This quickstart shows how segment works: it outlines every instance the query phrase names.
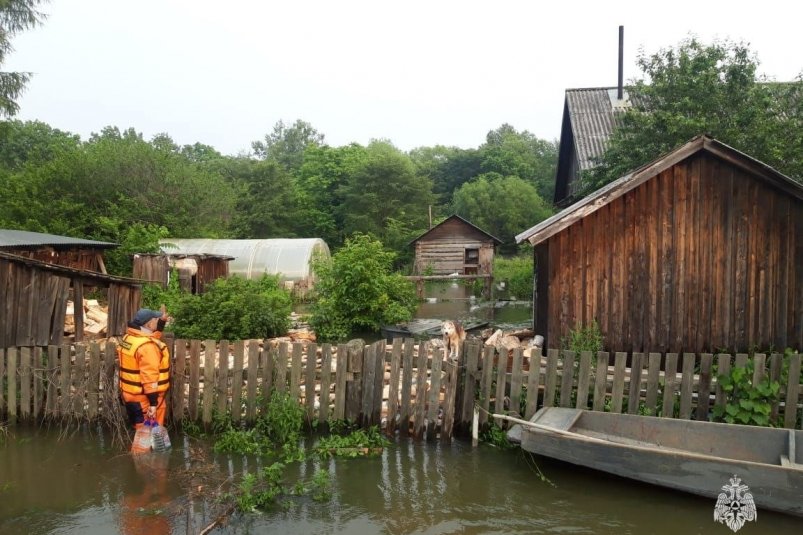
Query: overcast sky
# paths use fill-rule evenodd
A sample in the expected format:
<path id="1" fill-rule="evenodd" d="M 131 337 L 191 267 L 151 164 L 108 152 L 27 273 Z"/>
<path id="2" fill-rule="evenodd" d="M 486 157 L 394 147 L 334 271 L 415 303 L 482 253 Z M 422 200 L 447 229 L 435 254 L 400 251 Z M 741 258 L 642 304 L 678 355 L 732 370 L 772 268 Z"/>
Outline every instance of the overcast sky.
<path id="1" fill-rule="evenodd" d="M 469 148 L 482 144 L 488 131 L 505 123 L 547 139 L 558 138 L 565 88 L 610 86 L 617 83 L 618 25 L 625 26 L 624 60 L 626 81 L 638 75 L 635 62 L 639 47 L 650 53 L 675 45 L 691 33 L 709 43 L 714 37 L 746 41 L 761 61 L 760 71 L 778 80 L 790 80 L 803 70 L 803 3 L 769 0 L 758 2 L 679 0 L 668 3 L 613 1 L 439 1 L 170 0 L 52 0 L 41 9 L 50 15 L 42 27 L 20 34 L 3 69 L 34 72 L 17 118 L 39 120 L 85 138 L 107 125 L 136 129 L 148 139 L 165 131 L 179 144 L 206 143 L 228 155 L 248 150 L 252 141 L 262 139 L 279 119 L 289 124 L 300 118 L 312 124 L 334 147 L 384 137 L 403 150 L 439 144 Z"/>

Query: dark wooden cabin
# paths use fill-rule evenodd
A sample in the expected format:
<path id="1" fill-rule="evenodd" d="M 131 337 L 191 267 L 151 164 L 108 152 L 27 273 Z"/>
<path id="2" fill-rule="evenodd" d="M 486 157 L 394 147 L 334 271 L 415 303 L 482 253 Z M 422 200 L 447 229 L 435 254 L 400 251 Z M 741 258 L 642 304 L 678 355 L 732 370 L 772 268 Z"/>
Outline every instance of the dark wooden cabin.
<path id="1" fill-rule="evenodd" d="M 68 299 L 72 298 L 77 303 L 81 303 L 85 294 L 85 287 L 105 290 L 108 303 L 107 336 L 123 335 L 128 322 L 139 307 L 141 296 L 141 281 L 112 276 L 49 263 L 0 251 L 0 347 L 60 345 L 63 341 L 65 316 Z M 75 328 L 75 341 L 81 341 L 83 334 L 83 307 L 76 305 L 74 312 Z"/>
<path id="2" fill-rule="evenodd" d="M 557 347 L 569 330 L 596 320 L 604 336 L 606 349 L 617 351 L 704 352 L 803 348 L 803 186 L 764 164 L 711 138 L 698 137 L 667 155 L 615 181 L 559 213 L 517 236 L 518 243 L 526 240 L 533 244 L 536 267 L 534 326 L 537 333 L 543 334 L 549 347 Z"/>
<path id="3" fill-rule="evenodd" d="M 411 242 L 415 247 L 414 275 L 450 275 L 456 273 L 460 275 L 492 275 L 495 246 L 502 243 L 499 239 L 491 235 L 458 215 L 452 215 Z"/>
<path id="4" fill-rule="evenodd" d="M 103 259 L 103 251 L 112 248 L 117 248 L 117 244 L 113 243 L 34 232 L 4 229 L 0 229 L 0 251 L 37 260 L 48 263 L 83 270 L 95 271 L 101 273 L 107 273 Z"/>
<path id="5" fill-rule="evenodd" d="M 204 293 L 206 286 L 221 277 L 229 277 L 229 263 L 235 257 L 209 254 L 158 254 L 135 254 L 133 261 L 133 277 L 139 279 L 159 284 L 164 287 L 168 285 L 170 274 L 174 269 L 178 274 L 180 287 L 184 290 L 196 294 Z"/>

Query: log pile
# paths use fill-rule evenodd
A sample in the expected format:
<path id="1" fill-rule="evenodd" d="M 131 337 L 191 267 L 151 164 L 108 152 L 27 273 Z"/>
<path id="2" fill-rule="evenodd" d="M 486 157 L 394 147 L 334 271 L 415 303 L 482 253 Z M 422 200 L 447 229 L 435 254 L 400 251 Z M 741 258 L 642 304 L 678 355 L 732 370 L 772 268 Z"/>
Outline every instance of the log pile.
<path id="1" fill-rule="evenodd" d="M 108 321 L 108 308 L 100 305 L 98 301 L 93 299 L 83 299 L 83 318 L 84 326 L 83 331 L 85 339 L 90 338 L 104 338 L 107 331 Z M 75 321 L 74 316 L 75 310 L 75 306 L 74 302 L 68 300 L 65 318 L 64 332 L 68 335 L 75 335 Z"/>

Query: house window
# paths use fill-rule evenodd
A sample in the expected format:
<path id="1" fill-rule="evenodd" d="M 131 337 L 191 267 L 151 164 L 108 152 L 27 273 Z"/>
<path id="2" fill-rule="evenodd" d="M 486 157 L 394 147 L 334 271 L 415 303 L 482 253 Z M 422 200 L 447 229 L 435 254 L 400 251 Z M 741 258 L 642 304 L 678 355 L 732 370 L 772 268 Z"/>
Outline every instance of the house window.
<path id="1" fill-rule="evenodd" d="M 465 259 L 464 263 L 467 265 L 477 265 L 479 262 L 479 249 L 465 249 Z"/>

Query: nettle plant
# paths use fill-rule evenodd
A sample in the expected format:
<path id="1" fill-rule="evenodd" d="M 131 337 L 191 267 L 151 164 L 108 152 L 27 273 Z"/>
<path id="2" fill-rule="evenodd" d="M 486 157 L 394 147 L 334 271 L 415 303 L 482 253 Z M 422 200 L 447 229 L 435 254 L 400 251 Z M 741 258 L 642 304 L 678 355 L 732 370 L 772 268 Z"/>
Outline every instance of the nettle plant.
<path id="1" fill-rule="evenodd" d="M 718 375 L 718 381 L 726 395 L 726 401 L 724 405 L 716 405 L 713 410 L 713 417 L 715 421 L 730 423 L 764 426 L 770 426 L 774 425 L 770 417 L 773 404 L 777 402 L 779 397 L 780 383 L 765 377 L 755 385 L 752 381 L 754 369 L 754 362 L 750 361 L 743 367 L 735 367 L 725 374 Z"/>

